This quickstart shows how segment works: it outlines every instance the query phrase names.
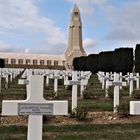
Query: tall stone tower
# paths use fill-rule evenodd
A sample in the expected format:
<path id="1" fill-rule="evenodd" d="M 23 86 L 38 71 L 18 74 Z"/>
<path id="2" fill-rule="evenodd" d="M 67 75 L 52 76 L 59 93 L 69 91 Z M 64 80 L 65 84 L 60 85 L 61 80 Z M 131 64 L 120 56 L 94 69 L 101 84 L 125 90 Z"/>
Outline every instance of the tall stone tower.
<path id="1" fill-rule="evenodd" d="M 85 56 L 86 54 L 83 48 L 82 39 L 82 24 L 80 15 L 80 11 L 76 4 L 75 5 L 72 11 L 71 16 L 69 28 L 68 44 L 68 46 L 65 52 L 66 63 L 66 67 L 69 68 L 73 67 L 72 66 L 73 59 L 76 57 Z"/>

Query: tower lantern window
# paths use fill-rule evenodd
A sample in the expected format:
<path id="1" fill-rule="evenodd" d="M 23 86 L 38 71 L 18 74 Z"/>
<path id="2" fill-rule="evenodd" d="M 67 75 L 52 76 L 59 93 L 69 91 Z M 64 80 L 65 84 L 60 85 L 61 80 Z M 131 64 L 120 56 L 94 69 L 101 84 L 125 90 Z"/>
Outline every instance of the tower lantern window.
<path id="1" fill-rule="evenodd" d="M 78 15 L 78 12 L 74 12 L 75 15 Z"/>

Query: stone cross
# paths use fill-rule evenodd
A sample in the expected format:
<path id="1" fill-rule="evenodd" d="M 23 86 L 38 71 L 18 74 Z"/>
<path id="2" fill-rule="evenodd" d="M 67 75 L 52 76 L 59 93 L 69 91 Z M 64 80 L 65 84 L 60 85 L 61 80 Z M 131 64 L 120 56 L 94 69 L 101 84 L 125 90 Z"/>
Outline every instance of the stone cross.
<path id="1" fill-rule="evenodd" d="M 10 80 L 12 83 L 13 77 L 13 73 L 10 72 Z"/>
<path id="2" fill-rule="evenodd" d="M 48 101 L 43 98 L 43 76 L 37 75 L 31 75 L 27 81 L 29 81 L 29 91 L 28 95 L 29 95 L 26 100 L 13 100 L 15 101 L 8 100 L 4 100 L 2 103 L 2 115 L 8 116 L 10 115 L 14 116 L 21 115 L 28 115 L 28 129 L 27 140 L 42 140 L 42 116 L 45 115 L 67 115 L 68 111 L 68 102 L 66 101 Z"/>
<path id="3" fill-rule="evenodd" d="M 100 82 L 102 85 L 102 89 L 105 89 L 105 80 L 108 79 L 105 75 L 105 72 L 98 72 L 98 78 Z M 109 79 L 110 79 L 110 78 L 109 77 Z M 107 92 L 107 91 L 106 90 L 106 92 Z"/>
<path id="4" fill-rule="evenodd" d="M 57 97 L 58 84 L 58 79 L 63 79 L 63 77 L 59 75 L 59 71 L 58 70 L 54 70 L 51 74 L 50 72 L 50 78 L 53 79 L 54 79 L 54 91 Z"/>
<path id="5" fill-rule="evenodd" d="M 126 82 L 122 82 L 122 80 L 120 83 L 119 78 L 119 73 L 116 73 L 115 71 L 114 76 L 114 80 L 112 83 L 110 80 L 109 84 L 110 86 L 114 85 L 114 112 L 117 112 L 117 107 L 119 104 L 119 96 L 120 86 L 127 86 L 127 83 Z"/>
<path id="6" fill-rule="evenodd" d="M 106 93 L 105 97 L 108 97 L 108 91 L 110 84 L 110 80 L 111 80 L 110 76 L 108 72 L 106 72 L 106 74 L 103 72 L 99 72 L 98 74 L 98 78 L 99 80 L 102 84 L 102 89 L 106 88 L 105 89 L 105 93 Z"/>
<path id="7" fill-rule="evenodd" d="M 49 86 L 49 76 L 50 74 L 48 70 L 45 74 L 46 78 L 46 86 Z"/>
<path id="8" fill-rule="evenodd" d="M 2 69 L 0 67 L 0 93 L 2 90 Z"/>
<path id="9" fill-rule="evenodd" d="M 49 82 L 50 70 L 46 70 L 43 75 L 46 80 L 45 79 L 46 83 L 47 88 L 49 86 Z"/>
<path id="10" fill-rule="evenodd" d="M 5 84 L 4 82 L 5 89 L 8 89 L 9 77 L 7 72 L 6 72 L 2 74 L 2 77 L 5 78 Z"/>
<path id="11" fill-rule="evenodd" d="M 5 75 L 6 83 L 9 84 L 9 73 L 6 73 Z"/>
<path id="12" fill-rule="evenodd" d="M 79 78 L 80 82 L 80 95 L 82 99 L 83 97 L 83 93 L 85 89 L 85 87 L 88 83 L 88 78 L 89 80 L 88 74 L 90 73 L 85 74 L 85 72 L 81 71 L 81 74 Z"/>
<path id="13" fill-rule="evenodd" d="M 133 73 L 130 73 L 129 84 L 130 82 L 129 89 L 129 94 L 131 97 L 133 90 L 134 87 L 133 86 L 133 81 L 136 79 L 133 77 Z"/>
<path id="14" fill-rule="evenodd" d="M 139 78 L 140 78 L 139 73 L 136 73 L 136 89 L 139 89 L 139 83 L 140 85 Z"/>
<path id="15" fill-rule="evenodd" d="M 112 78 L 109 77 L 109 73 L 107 72 L 106 71 L 106 76 L 105 77 L 106 83 L 105 87 L 106 91 L 106 95 L 104 96 L 108 97 L 108 93 L 109 85 L 110 81 L 108 81 Z"/>
<path id="16" fill-rule="evenodd" d="M 119 74 L 119 81 L 122 82 L 123 76 L 121 71 Z M 122 89 L 122 86 L 120 86 L 120 89 Z"/>
<path id="17" fill-rule="evenodd" d="M 29 85 L 29 77 L 32 76 L 32 70 L 28 69 L 26 71 L 26 76 L 27 80 L 25 80 L 26 87 L 27 99 L 30 95 L 30 93 L 29 88 L 30 88 Z M 20 84 L 20 83 L 19 82 L 19 84 Z"/>
<path id="18" fill-rule="evenodd" d="M 58 84 L 58 79 L 60 79 L 58 72 L 59 71 L 54 71 L 54 91 L 57 97 Z"/>
<path id="19" fill-rule="evenodd" d="M 77 71 L 72 71 L 72 80 L 66 81 L 65 80 L 64 85 L 72 85 L 72 111 L 74 111 L 74 110 L 77 106 L 77 86 L 80 85 L 86 85 L 86 83 L 82 82 L 82 84 L 80 80 L 79 82 L 77 75 Z"/>
<path id="20" fill-rule="evenodd" d="M 104 77 L 101 77 L 102 85 L 102 89 L 106 88 L 105 87 L 105 81 Z M 102 72 L 102 75 L 105 76 L 105 74 L 106 73 Z"/>
<path id="21" fill-rule="evenodd" d="M 133 85 L 133 81 L 137 79 L 133 76 L 133 73 L 131 73 L 130 72 L 129 77 L 126 78 L 129 84 L 129 96 L 131 96 L 134 88 Z"/>
<path id="22" fill-rule="evenodd" d="M 64 72 L 64 84 L 66 80 L 67 82 L 68 80 L 69 75 L 71 78 L 72 76 L 72 72 L 68 70 Z M 67 86 L 69 85 L 65 85 L 65 89 L 67 89 Z"/>
<path id="23" fill-rule="evenodd" d="M 119 104 L 119 94 L 120 86 L 122 86 L 122 82 L 119 82 L 119 74 L 118 73 L 114 73 L 114 82 L 111 84 L 115 85 L 114 90 L 114 112 L 117 112 L 117 108 L 116 108 Z"/>
<path id="24" fill-rule="evenodd" d="M 68 85 L 72 85 L 72 112 L 77 106 L 77 85 L 80 85 L 80 81 L 77 80 L 77 71 L 73 71 L 72 74 L 72 80 L 68 81 L 64 81 L 66 82 L 63 84 Z"/>

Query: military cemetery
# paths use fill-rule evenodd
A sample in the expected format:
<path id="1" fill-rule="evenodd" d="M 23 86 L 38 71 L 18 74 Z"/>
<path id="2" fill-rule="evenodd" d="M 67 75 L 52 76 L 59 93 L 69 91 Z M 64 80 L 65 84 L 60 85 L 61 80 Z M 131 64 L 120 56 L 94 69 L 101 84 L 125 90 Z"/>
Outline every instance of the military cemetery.
<path id="1" fill-rule="evenodd" d="M 64 54 L 59 56 L 51 55 L 24 54 L 0 53 L 0 140 L 139 140 L 140 138 L 140 59 L 140 44 L 135 42 L 135 47 L 124 46 L 116 47 L 111 51 L 101 51 L 98 53 L 91 52 L 90 54 L 86 54 L 83 46 L 82 33 L 82 22 L 79 8 L 76 3 L 72 9 L 68 33 L 68 40 L 67 47 Z"/>

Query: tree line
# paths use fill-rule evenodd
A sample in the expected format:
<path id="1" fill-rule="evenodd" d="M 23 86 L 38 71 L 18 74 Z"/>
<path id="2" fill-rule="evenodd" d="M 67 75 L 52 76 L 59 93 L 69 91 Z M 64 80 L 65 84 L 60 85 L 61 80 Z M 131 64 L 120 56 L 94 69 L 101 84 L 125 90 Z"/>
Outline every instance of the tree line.
<path id="1" fill-rule="evenodd" d="M 118 48 L 113 51 L 100 52 L 99 54 L 91 54 L 87 56 L 83 56 L 74 58 L 73 63 L 74 70 L 83 71 L 90 71 L 93 73 L 97 73 L 98 71 L 109 72 L 121 72 L 123 73 L 132 72 L 132 71 L 135 66 L 135 72 L 140 72 L 140 44 L 137 44 L 136 47 L 134 55 L 133 52 L 133 48 Z"/>

